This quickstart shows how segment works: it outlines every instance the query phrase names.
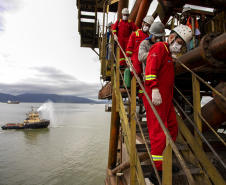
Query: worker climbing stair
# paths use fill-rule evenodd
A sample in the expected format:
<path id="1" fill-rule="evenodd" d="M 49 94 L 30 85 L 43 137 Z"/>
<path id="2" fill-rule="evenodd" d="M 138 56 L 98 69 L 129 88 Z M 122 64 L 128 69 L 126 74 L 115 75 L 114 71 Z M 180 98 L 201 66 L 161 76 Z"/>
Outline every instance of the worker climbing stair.
<path id="1" fill-rule="evenodd" d="M 99 99 L 107 99 L 112 101 L 111 116 L 110 137 L 107 170 L 105 184 L 109 185 L 122 184 L 150 184 L 149 179 L 151 175 L 155 174 L 159 184 L 164 184 L 168 185 L 177 184 L 211 184 L 222 185 L 226 184 L 226 167 L 225 163 L 226 141 L 226 137 L 224 133 L 219 133 L 219 128 L 225 131 L 226 111 L 226 87 L 225 78 L 226 66 L 225 61 L 226 57 L 225 52 L 226 45 L 225 20 L 225 13 L 222 8 L 226 8 L 226 4 L 219 1 L 205 1 L 205 6 L 211 8 L 215 8 L 217 12 L 208 12 L 204 10 L 190 10 L 192 15 L 196 15 L 200 16 L 199 23 L 203 28 L 201 37 L 198 41 L 199 45 L 194 44 L 196 39 L 193 24 L 195 20 L 191 17 L 192 37 L 194 49 L 186 53 L 179 57 L 174 67 L 174 95 L 173 100 L 179 131 L 177 139 L 174 143 L 168 131 L 162 121 L 144 88 L 143 84 L 138 76 L 124 50 L 118 41 L 111 40 L 111 46 L 110 59 L 106 57 L 107 50 L 106 45 L 106 22 L 109 12 L 119 12 L 119 18 L 123 8 L 128 7 L 128 0 L 77 0 L 79 24 L 79 32 L 81 36 L 81 47 L 89 47 L 97 53 L 101 62 L 101 80 L 105 83 L 99 93 Z M 166 147 L 163 153 L 163 171 L 162 178 L 158 176 L 151 153 L 151 145 L 147 125 L 146 113 L 143 104 L 137 101 L 137 83 L 139 84 L 153 111 L 166 137 Z M 172 29 L 180 24 L 180 14 L 186 1 L 182 2 L 160 0 L 155 11 L 152 15 L 155 19 L 158 15 L 165 28 Z M 132 9 L 129 19 L 135 22 L 138 27 L 140 27 L 143 19 L 146 15 L 152 1 L 146 0 L 136 0 Z M 120 69 L 120 52 L 124 55 L 127 65 L 134 76 L 131 80 L 131 87 L 127 86 L 124 77 L 124 71 Z M 211 96 L 213 99 L 201 107 L 201 99 L 206 96 Z M 100 26 L 97 17 L 98 12 L 103 12 L 103 20 Z M 202 0 L 192 1 L 192 5 L 203 5 Z M 176 168 L 180 168 L 178 173 L 172 173 Z M 99 47 L 99 53 L 94 49 Z M 111 36 L 115 38 L 114 33 Z"/>

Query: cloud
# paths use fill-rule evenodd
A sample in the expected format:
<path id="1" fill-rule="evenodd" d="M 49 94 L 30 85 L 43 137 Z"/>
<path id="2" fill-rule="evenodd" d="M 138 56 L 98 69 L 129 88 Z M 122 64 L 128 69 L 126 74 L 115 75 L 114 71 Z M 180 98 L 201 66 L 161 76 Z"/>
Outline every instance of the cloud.
<path id="1" fill-rule="evenodd" d="M 41 67 L 37 68 L 31 68 L 34 72 L 35 77 L 23 79 L 23 80 L 17 83 L 9 84 L 0 83 L 0 92 L 13 95 L 17 95 L 26 93 L 47 94 L 70 95 L 71 95 L 88 98 L 97 99 L 98 95 L 98 91 L 100 90 L 101 86 L 99 83 L 95 83 L 91 84 L 80 81 L 78 79 L 71 75 L 67 74 L 60 70 L 55 68 L 49 67 Z"/>
<path id="2" fill-rule="evenodd" d="M 0 0 L 0 12 L 4 12 L 18 9 L 19 8 L 21 4 L 21 0 Z"/>
<path id="3" fill-rule="evenodd" d="M 0 0 L 0 31 L 4 31 L 4 23 L 5 21 L 4 16 L 6 12 L 13 11 L 17 10 L 19 8 L 21 4 L 21 0 Z"/>

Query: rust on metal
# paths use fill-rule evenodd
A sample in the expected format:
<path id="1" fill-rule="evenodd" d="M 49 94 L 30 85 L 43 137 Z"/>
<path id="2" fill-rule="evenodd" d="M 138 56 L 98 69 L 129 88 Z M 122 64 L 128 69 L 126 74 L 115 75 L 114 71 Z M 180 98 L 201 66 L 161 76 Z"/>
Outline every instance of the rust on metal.
<path id="1" fill-rule="evenodd" d="M 129 16 L 129 20 L 133 20 L 131 21 L 135 22 L 139 8 L 142 1 L 143 0 L 136 0 L 136 2 L 135 2 L 133 7 L 131 11 Z"/>
<path id="2" fill-rule="evenodd" d="M 108 163 L 108 168 L 111 169 L 115 168 L 116 167 L 117 157 L 118 140 L 119 132 L 120 119 L 119 114 L 120 113 L 116 112 L 116 99 L 115 94 L 113 91 L 112 102 L 112 108 L 111 119 L 110 136 L 109 148 Z"/>
<path id="3" fill-rule="evenodd" d="M 146 16 L 149 9 L 150 5 L 152 1 L 153 0 L 142 0 L 141 4 L 138 11 L 135 23 L 138 27 L 141 27 L 142 25 L 143 20 L 145 16 Z"/>
<path id="4" fill-rule="evenodd" d="M 223 34 L 219 36 L 219 33 L 211 33 L 209 34 L 208 34 L 204 37 L 203 38 L 200 43 L 200 46 L 185 54 L 178 58 L 178 60 L 186 66 L 191 69 L 196 69 L 194 68 L 205 66 L 207 65 L 217 67 L 226 67 L 226 62 L 224 61 L 226 58 L 225 52 L 221 57 L 217 56 L 218 55 L 224 51 L 222 50 L 226 51 L 226 41 L 221 41 L 222 39 L 226 40 L 226 33 Z M 175 75 L 177 75 L 183 73 L 187 71 L 184 67 L 179 64 L 175 64 Z M 219 50 L 215 48 L 224 48 Z M 222 60 L 217 60 L 220 59 Z"/>
<path id="5" fill-rule="evenodd" d="M 226 121 L 226 105 L 225 101 L 221 99 L 218 95 L 214 94 L 214 99 L 209 102 L 201 108 L 201 114 L 204 119 L 214 128 L 223 123 Z M 220 83 L 215 89 L 219 91 L 223 96 L 226 96 L 226 83 L 224 82 L 225 83 Z M 193 127 L 187 118 L 186 120 L 185 118 L 184 122 L 187 126 L 189 130 L 193 133 Z M 209 128 L 205 123 L 206 122 L 202 121 L 202 131 L 204 132 L 210 129 Z M 193 120 L 194 115 L 193 114 L 188 117 L 193 121 L 194 119 Z"/>
<path id="6" fill-rule="evenodd" d="M 130 168 L 130 161 L 128 160 L 124 162 L 112 170 L 111 173 L 114 175 L 119 172 L 122 172 L 127 169 Z M 145 161 L 149 159 L 149 155 L 146 151 L 146 153 L 143 153 L 138 155 L 140 162 L 141 162 Z"/>

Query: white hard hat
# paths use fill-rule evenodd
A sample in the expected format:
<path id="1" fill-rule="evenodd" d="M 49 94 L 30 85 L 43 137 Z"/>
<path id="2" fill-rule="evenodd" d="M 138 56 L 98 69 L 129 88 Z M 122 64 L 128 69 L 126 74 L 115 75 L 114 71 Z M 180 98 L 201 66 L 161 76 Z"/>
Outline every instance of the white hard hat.
<path id="1" fill-rule="evenodd" d="M 143 22 L 147 23 L 151 25 L 154 21 L 154 20 L 153 16 L 150 15 L 146 16 L 143 20 Z"/>
<path id="2" fill-rule="evenodd" d="M 184 7 L 182 11 L 182 14 L 187 11 L 191 11 L 191 8 L 189 7 Z"/>
<path id="3" fill-rule="evenodd" d="M 112 23 L 113 22 L 109 22 L 107 25 L 107 29 L 109 27 L 111 27 Z"/>
<path id="4" fill-rule="evenodd" d="M 125 14 L 129 14 L 129 10 L 126 8 L 122 9 L 122 12 L 120 13 Z"/>
<path id="5" fill-rule="evenodd" d="M 161 37 L 165 36 L 166 32 L 165 34 L 165 28 L 164 24 L 159 21 L 157 22 L 152 23 L 152 24 L 149 31 L 150 33 L 151 34 L 157 37 Z"/>
<path id="6" fill-rule="evenodd" d="M 192 31 L 188 26 L 184 25 L 180 25 L 176 27 L 171 31 L 171 33 L 173 32 L 177 33 L 178 36 L 182 39 L 183 39 L 184 42 L 187 43 L 192 39 Z"/>

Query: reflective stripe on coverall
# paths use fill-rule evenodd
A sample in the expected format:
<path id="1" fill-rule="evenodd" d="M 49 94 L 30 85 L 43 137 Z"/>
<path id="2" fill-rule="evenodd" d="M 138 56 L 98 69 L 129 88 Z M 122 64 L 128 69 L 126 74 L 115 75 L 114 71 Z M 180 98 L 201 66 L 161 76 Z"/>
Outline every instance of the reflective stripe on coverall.
<path id="1" fill-rule="evenodd" d="M 113 33 L 117 35 L 118 37 L 118 41 L 120 44 L 123 50 L 125 51 L 127 47 L 127 44 L 129 40 L 130 34 L 131 36 L 132 31 L 135 31 L 139 29 L 132 20 L 124 21 L 121 19 L 119 20 L 117 20 L 113 26 Z M 120 49 L 120 57 L 119 62 L 120 60 L 120 65 L 126 65 L 125 58 L 123 54 Z"/>
<path id="2" fill-rule="evenodd" d="M 136 72 L 140 79 L 142 80 L 142 75 L 141 75 L 143 70 L 142 69 L 142 64 L 138 59 L 139 46 L 140 44 L 144 39 L 149 37 L 149 35 L 148 33 L 144 33 L 141 29 L 138 30 L 130 35 L 129 40 L 127 46 L 126 55 L 127 57 L 131 57 L 131 61 Z M 141 100 L 143 93 L 143 91 L 139 87 L 138 96 Z M 133 72 L 131 72 L 132 74 L 133 76 Z"/>
<path id="3" fill-rule="evenodd" d="M 176 140 L 178 129 L 174 107 L 172 101 L 173 97 L 174 79 L 174 69 L 171 55 L 169 51 L 169 47 L 167 43 L 163 42 L 158 42 L 152 46 L 150 50 L 147 58 L 145 76 L 146 77 L 145 84 L 145 89 L 147 92 L 149 97 L 152 99 L 152 88 L 158 88 L 161 95 L 162 100 L 162 104 L 155 107 L 163 122 L 166 127 L 169 131 L 174 142 Z M 162 154 L 165 148 L 166 144 L 166 137 L 157 119 L 148 102 L 145 96 L 143 99 L 146 110 L 147 120 L 147 124 L 149 133 L 151 149 L 151 153 L 155 163 L 157 170 L 162 170 Z"/>

